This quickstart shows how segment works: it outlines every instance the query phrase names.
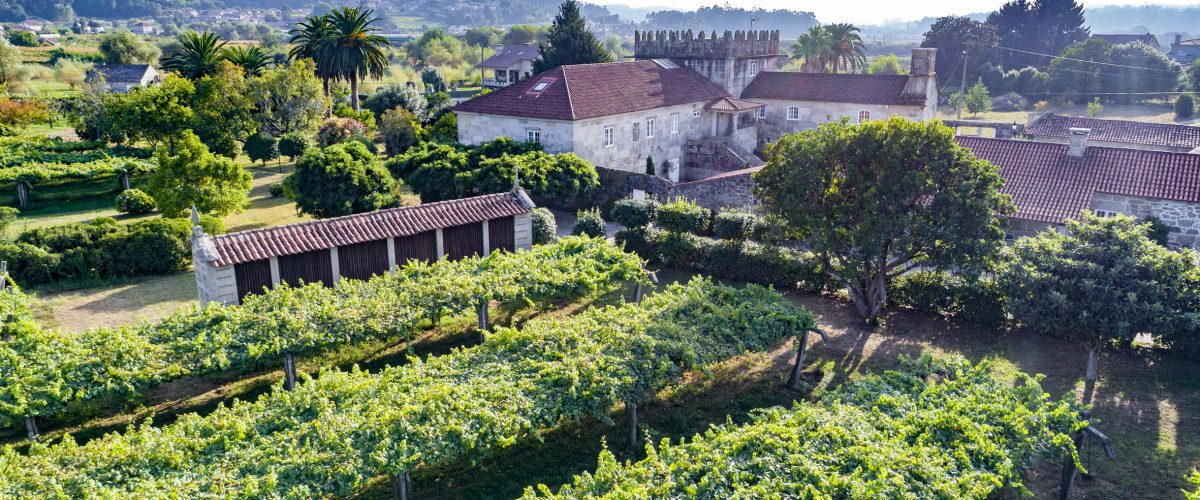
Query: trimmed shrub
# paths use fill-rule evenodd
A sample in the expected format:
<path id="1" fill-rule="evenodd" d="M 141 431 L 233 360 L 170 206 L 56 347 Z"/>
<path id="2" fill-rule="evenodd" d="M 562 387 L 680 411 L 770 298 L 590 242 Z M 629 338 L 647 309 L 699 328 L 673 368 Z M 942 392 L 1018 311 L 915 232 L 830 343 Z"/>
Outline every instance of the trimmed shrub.
<path id="1" fill-rule="evenodd" d="M 654 241 L 660 261 L 667 265 L 683 269 L 691 268 L 699 263 L 703 254 L 708 250 L 712 240 L 698 237 L 690 233 L 664 231 L 655 234 Z"/>
<path id="2" fill-rule="evenodd" d="M 277 140 L 270 134 L 264 131 L 261 131 L 247 138 L 243 150 L 251 161 L 260 161 L 265 165 L 267 161 L 278 159 L 280 153 Z"/>
<path id="3" fill-rule="evenodd" d="M 614 240 L 617 245 L 623 247 L 626 251 L 634 253 L 648 261 L 657 262 L 661 260 L 658 254 L 658 250 L 655 244 L 659 231 L 651 227 L 638 227 L 636 228 L 627 228 L 617 231 L 614 236 Z"/>
<path id="4" fill-rule="evenodd" d="M 364 136 L 367 131 L 367 127 L 361 122 L 352 118 L 338 117 L 333 117 L 326 120 L 319 130 L 317 136 L 318 145 L 321 147 L 327 147 L 336 144 L 352 140 L 355 136 Z"/>
<path id="5" fill-rule="evenodd" d="M 656 225 L 669 232 L 701 234 L 707 232 L 711 211 L 687 199 L 680 198 L 658 206 L 655 219 Z"/>
<path id="6" fill-rule="evenodd" d="M 116 198 L 116 208 L 120 213 L 133 214 L 147 214 L 152 212 L 157 208 L 153 198 L 139 189 L 128 189 L 120 193 Z"/>
<path id="7" fill-rule="evenodd" d="M 1195 113 L 1195 97 L 1191 94 L 1182 94 L 1177 99 L 1174 105 L 1175 114 L 1177 118 L 1184 119 L 1191 118 Z"/>
<path id="8" fill-rule="evenodd" d="M 268 190 L 270 197 L 275 198 L 286 197 L 286 188 L 284 182 L 276 182 L 278 183 L 273 183 L 268 186 Z"/>
<path id="9" fill-rule="evenodd" d="M 362 144 L 353 141 L 328 147 L 308 150 L 296 163 L 294 171 L 285 179 L 286 189 L 294 195 L 298 211 L 319 218 L 342 216 L 399 206 L 401 201 L 394 178 Z"/>
<path id="10" fill-rule="evenodd" d="M 547 244 L 553 241 L 557 232 L 557 222 L 554 214 L 548 208 L 539 207 L 532 210 L 532 243 L 535 245 Z"/>
<path id="11" fill-rule="evenodd" d="M 747 211 L 733 210 L 720 212 L 714 217 L 713 224 L 713 231 L 715 236 L 720 239 L 744 241 L 751 236 L 754 228 L 760 217 L 753 213 Z"/>
<path id="12" fill-rule="evenodd" d="M 988 326 L 998 327 L 1007 323 L 1008 316 L 1005 295 L 997 283 L 992 279 L 966 277 L 945 272 L 933 271 L 920 271 L 906 274 L 897 278 L 890 283 L 888 288 L 890 305 L 904 307 L 923 312 L 949 316 L 962 320 Z"/>
<path id="13" fill-rule="evenodd" d="M 1014 92 L 1009 92 L 992 100 L 992 110 L 996 111 L 1005 112 L 1021 111 L 1028 107 L 1028 101 L 1018 93 Z"/>
<path id="14" fill-rule="evenodd" d="M 22 242 L 14 243 L 0 243 L 0 259 L 8 262 L 8 267 L 11 278 L 21 285 L 37 284 L 50 282 L 53 278 L 61 260 L 60 255 L 49 252 L 42 248 Z"/>
<path id="15" fill-rule="evenodd" d="M 779 216 L 772 214 L 767 214 L 766 216 L 758 217 L 752 226 L 750 239 L 754 241 L 770 245 L 774 245 L 787 240 L 788 236 L 785 222 Z"/>
<path id="16" fill-rule="evenodd" d="M 572 230 L 572 235 L 583 235 L 604 238 L 607 234 L 606 225 L 604 220 L 600 213 L 599 209 L 594 208 L 587 210 L 581 210 L 577 212 L 577 218 Z"/>
<path id="17" fill-rule="evenodd" d="M 618 223 L 627 228 L 639 228 L 647 226 L 654 221 L 659 203 L 651 199 L 646 199 L 636 200 L 631 198 L 628 198 L 617 201 L 614 205 L 610 213 L 611 217 Z"/>
<path id="18" fill-rule="evenodd" d="M 713 276 L 790 289 L 797 289 L 813 293 L 818 293 L 835 289 L 832 279 L 823 270 L 819 261 L 814 254 L 791 249 L 740 241 L 718 240 L 710 244 L 698 264 L 699 269 Z"/>

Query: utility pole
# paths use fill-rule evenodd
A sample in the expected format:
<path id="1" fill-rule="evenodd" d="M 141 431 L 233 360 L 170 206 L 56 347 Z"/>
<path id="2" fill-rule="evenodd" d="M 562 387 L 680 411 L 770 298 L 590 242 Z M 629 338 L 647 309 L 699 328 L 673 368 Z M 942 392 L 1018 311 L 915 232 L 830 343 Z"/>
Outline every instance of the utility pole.
<path id="1" fill-rule="evenodd" d="M 480 45 L 479 49 L 480 51 L 480 61 L 479 65 L 480 81 L 480 91 L 482 91 L 484 84 L 484 68 L 482 65 L 484 61 L 484 45 Z"/>
<path id="2" fill-rule="evenodd" d="M 957 115 L 956 120 L 961 121 L 962 117 L 962 109 L 965 103 L 965 99 L 966 87 L 965 88 L 967 65 L 967 51 L 963 50 L 963 57 L 962 61 L 963 67 L 961 78 L 960 95 L 957 104 Z M 957 136 L 959 131 L 958 127 L 956 125 L 955 134 Z"/>

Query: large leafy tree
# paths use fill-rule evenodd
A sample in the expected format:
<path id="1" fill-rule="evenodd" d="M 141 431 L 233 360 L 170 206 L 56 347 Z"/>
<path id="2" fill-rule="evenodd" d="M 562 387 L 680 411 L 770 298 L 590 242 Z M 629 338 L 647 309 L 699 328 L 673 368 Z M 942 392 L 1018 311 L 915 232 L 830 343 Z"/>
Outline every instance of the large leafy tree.
<path id="1" fill-rule="evenodd" d="M 1074 0 L 1012 0 L 988 16 L 986 23 L 994 27 L 1002 53 L 1001 61 L 1006 69 L 1018 69 L 1028 66 L 1045 67 L 1050 59 L 1044 55 L 1056 55 L 1072 44 L 1085 40 L 1089 37 L 1089 29 L 1084 25 L 1083 6 Z"/>
<path id="2" fill-rule="evenodd" d="M 1054 59 L 1049 68 L 1049 90 L 1079 102 L 1088 102 L 1106 91 L 1105 84 L 1108 79 L 1107 75 L 1111 68 L 1100 64 L 1094 64 L 1090 62 L 1111 63 L 1112 45 L 1104 39 L 1092 38 L 1086 41 L 1068 47 L 1060 57 Z"/>
<path id="3" fill-rule="evenodd" d="M 147 181 L 146 191 L 153 196 L 158 206 L 166 217 L 181 217 L 193 204 L 200 212 L 221 216 L 240 211 L 248 204 L 248 194 L 252 186 L 252 175 L 232 159 L 213 155 L 192 131 L 184 130 L 178 140 L 177 150 L 173 153 L 166 148 L 158 147 L 155 157 L 159 166 Z"/>
<path id="4" fill-rule="evenodd" d="M 866 65 L 866 47 L 861 37 L 859 28 L 851 24 L 845 23 L 836 23 L 823 26 L 828 35 L 829 50 L 831 69 L 833 73 L 838 73 L 840 69 L 849 72 L 853 72 Z"/>
<path id="5" fill-rule="evenodd" d="M 166 142 L 169 150 L 173 150 L 178 132 L 190 128 L 195 117 L 195 113 L 191 106 L 196 90 L 195 85 L 189 80 L 176 75 L 168 75 L 161 84 L 148 87 L 136 88 L 124 96 L 108 101 L 104 113 L 110 113 L 124 135 L 132 139 L 144 139 L 153 146 Z"/>
<path id="6" fill-rule="evenodd" d="M 179 36 L 178 45 L 171 54 L 163 56 L 160 64 L 164 70 L 177 72 L 188 79 L 196 79 L 216 72 L 221 61 L 225 59 L 225 49 L 226 43 L 216 34 L 209 32 L 200 33 L 192 32 L 187 32 Z"/>
<path id="7" fill-rule="evenodd" d="M 829 122 L 815 129 L 784 137 L 771 148 L 767 165 L 755 175 L 756 193 L 768 211 L 781 217 L 796 235 L 804 238 L 821 260 L 825 272 L 845 284 L 858 311 L 869 324 L 876 324 L 886 301 L 887 281 L 919 266 L 976 270 L 986 268 L 1003 246 L 1004 231 L 1001 216 L 1013 208 L 1008 197 L 999 193 L 1002 182 L 996 167 L 955 143 L 952 130 L 937 122 L 915 122 L 895 117 L 856 125 Z"/>
<path id="8" fill-rule="evenodd" d="M 996 26 L 965 17 L 955 16 L 948 16 L 937 19 L 924 36 L 921 47 L 938 49 L 935 65 L 935 70 L 941 79 L 952 79 L 962 71 L 962 54 L 966 53 L 967 79 L 972 81 L 981 76 L 985 67 L 991 62 L 996 40 Z"/>
<path id="9" fill-rule="evenodd" d="M 195 81 L 195 93 L 190 106 L 194 114 L 192 129 L 206 146 L 214 153 L 230 157 L 237 157 L 239 150 L 239 142 L 243 141 L 259 128 L 255 116 L 258 111 L 249 91 L 250 83 L 241 69 L 229 61 L 220 63 L 217 71 Z"/>
<path id="10" fill-rule="evenodd" d="M 791 48 L 791 57 L 796 60 L 802 61 L 802 69 L 807 72 L 823 72 L 831 58 L 829 51 L 830 46 L 828 33 L 822 25 L 811 27 L 804 33 L 797 37 Z"/>
<path id="11" fill-rule="evenodd" d="M 316 130 L 323 116 L 330 106 L 328 97 L 321 94 L 322 83 L 315 74 L 313 61 L 305 59 L 293 62 L 290 66 L 265 71 L 262 76 L 251 80 L 249 86 L 249 95 L 255 104 L 260 130 L 265 130 L 276 136 L 292 133 L 309 133 Z"/>
<path id="12" fill-rule="evenodd" d="M 119 30 L 101 36 L 99 45 L 99 49 L 106 64 L 148 64 L 157 61 L 161 54 L 161 50 L 154 44 L 142 39 L 128 30 Z"/>
<path id="13" fill-rule="evenodd" d="M 560 6 L 560 10 L 555 18 L 547 36 L 547 43 L 540 44 L 541 58 L 534 62 L 534 70 L 539 73 L 565 65 L 600 63 L 610 62 L 612 58 L 603 45 L 587 27 L 576 0 L 567 0 Z"/>
<path id="14" fill-rule="evenodd" d="M 364 78 L 381 78 L 388 64 L 388 60 L 384 50 L 389 44 L 385 38 L 377 34 L 379 28 L 371 26 L 380 20 L 373 17 L 373 10 L 344 7 L 328 13 L 329 31 L 322 42 L 318 54 L 318 65 L 327 64 L 333 75 L 350 83 L 352 109 L 361 111 L 358 88 L 360 80 Z"/>
<path id="15" fill-rule="evenodd" d="M 1184 332 L 1195 334 L 1200 320 L 1197 298 L 1200 291 L 1200 273 L 1194 251 L 1172 252 L 1147 238 L 1148 227 L 1124 216 L 1100 218 L 1084 213 L 1081 221 L 1068 221 L 1066 233 L 1047 231 L 1033 238 L 1023 238 L 1013 246 L 1012 257 L 999 274 L 999 281 L 1006 290 L 1013 315 L 1024 326 L 1038 332 L 1065 338 L 1082 343 L 1089 350 L 1083 404 L 1091 404 L 1097 377 L 1098 352 L 1102 347 L 1119 342 L 1129 343 L 1139 332 L 1161 336 Z"/>
<path id="16" fill-rule="evenodd" d="M 1180 64 L 1170 59 L 1164 54 L 1141 41 L 1114 45 L 1111 52 L 1111 61 L 1121 67 L 1110 67 L 1105 69 L 1106 77 L 1109 83 L 1106 87 L 1109 92 L 1120 94 L 1116 97 L 1124 103 L 1165 96 L 1152 94 L 1156 92 L 1168 93 L 1179 89 L 1179 81 L 1183 70 Z"/>
<path id="17" fill-rule="evenodd" d="M 328 16 L 310 16 L 304 21 L 297 23 L 296 27 L 289 31 L 290 37 L 289 42 L 291 46 L 287 56 L 294 61 L 309 59 L 319 63 L 315 67 L 316 73 L 321 79 L 324 96 L 328 99 L 330 94 L 329 82 L 335 76 L 327 64 L 322 64 L 321 49 L 323 41 L 329 37 L 331 31 Z"/>
<path id="18" fill-rule="evenodd" d="M 396 182 L 392 176 L 363 145 L 355 140 L 323 148 L 311 149 L 304 153 L 295 165 L 295 170 L 284 180 L 294 195 L 298 211 L 320 218 L 334 217 L 398 206 L 400 202 Z"/>

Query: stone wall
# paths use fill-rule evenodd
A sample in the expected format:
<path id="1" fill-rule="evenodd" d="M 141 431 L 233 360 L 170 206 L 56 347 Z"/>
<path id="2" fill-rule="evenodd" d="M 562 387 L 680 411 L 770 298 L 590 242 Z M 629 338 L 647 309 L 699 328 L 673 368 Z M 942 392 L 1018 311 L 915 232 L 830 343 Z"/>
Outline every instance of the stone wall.
<path id="1" fill-rule="evenodd" d="M 1008 218 L 1008 227 L 1006 231 L 1006 240 L 1011 243 L 1013 240 L 1024 237 L 1032 237 L 1051 228 L 1061 232 L 1064 226 L 1056 224 L 1038 221 L 1014 218 Z"/>
<path id="2" fill-rule="evenodd" d="M 682 183 L 673 185 L 667 192 L 667 198 L 677 198 L 682 197 L 694 201 L 700 205 L 715 211 L 725 208 L 736 208 L 751 207 L 759 204 L 753 195 L 754 182 L 751 176 L 762 168 L 752 168 L 723 174 L 703 180 Z"/>
<path id="3" fill-rule="evenodd" d="M 459 137 L 461 144 L 475 145 L 494 140 L 499 137 L 508 137 L 518 141 L 527 141 L 529 131 L 538 131 L 541 135 L 541 142 L 546 151 L 551 153 L 572 152 L 575 144 L 574 123 L 569 121 L 532 119 L 497 115 L 486 115 L 477 113 L 459 112 L 457 116 Z"/>
<path id="4" fill-rule="evenodd" d="M 710 124 L 704 101 L 687 104 L 583 120 L 575 122 L 575 141 L 573 152 L 586 159 L 598 167 L 645 173 L 646 157 L 651 157 L 660 175 L 668 175 L 661 168 L 664 162 L 669 161 L 677 170 L 682 161 L 685 145 L 688 139 L 707 135 Z M 604 129 L 613 126 L 615 139 L 612 147 L 604 144 Z M 655 119 L 655 137 L 647 137 L 647 123 L 648 119 Z M 671 126 L 673 119 L 679 119 L 678 132 L 672 133 Z"/>
<path id="5" fill-rule="evenodd" d="M 1120 213 L 1140 218 L 1152 216 L 1159 218 L 1171 228 L 1168 244 L 1174 248 L 1193 248 L 1200 249 L 1200 204 L 1168 200 L 1103 193 L 1097 192 L 1093 198 L 1092 209 Z"/>
<path id="6" fill-rule="evenodd" d="M 784 135 L 815 128 L 822 123 L 839 120 L 845 116 L 852 123 L 857 123 L 860 111 L 868 111 L 872 120 L 886 119 L 892 116 L 897 116 L 916 121 L 921 121 L 933 118 L 932 110 L 928 107 L 917 106 L 881 105 L 867 105 L 863 104 L 776 100 L 770 99 L 759 99 L 755 101 L 766 105 L 766 117 L 759 120 L 758 129 L 760 142 L 764 144 L 774 142 Z M 787 111 L 790 106 L 799 106 L 799 120 L 787 120 Z"/>

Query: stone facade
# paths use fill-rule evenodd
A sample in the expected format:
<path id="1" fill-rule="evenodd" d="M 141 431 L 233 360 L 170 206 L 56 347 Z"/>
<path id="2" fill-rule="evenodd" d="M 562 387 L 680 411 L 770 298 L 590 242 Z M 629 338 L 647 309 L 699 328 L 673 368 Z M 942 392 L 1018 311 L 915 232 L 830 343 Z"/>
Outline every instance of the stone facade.
<path id="1" fill-rule="evenodd" d="M 1056 231 L 1062 232 L 1066 228 L 1062 225 L 1046 222 L 1015 218 L 1010 217 L 1008 220 L 1008 226 L 1006 232 L 1006 240 L 1010 242 L 1023 237 L 1031 237 L 1052 228 Z"/>
<path id="2" fill-rule="evenodd" d="M 764 144 L 774 142 L 784 135 L 815 128 L 822 123 L 848 118 L 852 123 L 859 123 L 860 112 L 867 112 L 871 120 L 886 119 L 892 116 L 900 116 L 917 122 L 932 119 L 935 114 L 936 97 L 926 106 L 879 105 L 821 102 L 791 101 L 768 99 L 754 99 L 766 106 L 765 111 L 766 116 L 759 120 L 759 141 Z M 799 120 L 788 120 L 788 109 L 794 106 L 799 108 Z"/>
<path id="3" fill-rule="evenodd" d="M 780 36 L 779 31 L 725 31 L 719 38 L 715 32 L 708 34 L 702 31 L 695 35 L 691 30 L 673 31 L 635 32 L 635 59 L 672 59 L 705 76 L 734 96 L 740 95 L 742 91 L 759 72 L 774 70 L 778 67 Z"/>
<path id="4" fill-rule="evenodd" d="M 759 204 L 753 194 L 754 182 L 751 176 L 760 168 L 753 168 L 723 174 L 698 181 L 675 184 L 667 190 L 667 198 L 687 198 L 706 208 L 717 211 L 723 208 L 739 208 L 752 207 Z"/>
<path id="5" fill-rule="evenodd" d="M 1140 218 L 1154 216 L 1161 220 L 1171 228 L 1168 243 L 1172 248 L 1191 248 L 1200 249 L 1200 204 L 1189 203 L 1177 201 L 1103 193 L 1096 193 L 1093 198 L 1093 210 L 1105 213 L 1118 213 Z"/>

